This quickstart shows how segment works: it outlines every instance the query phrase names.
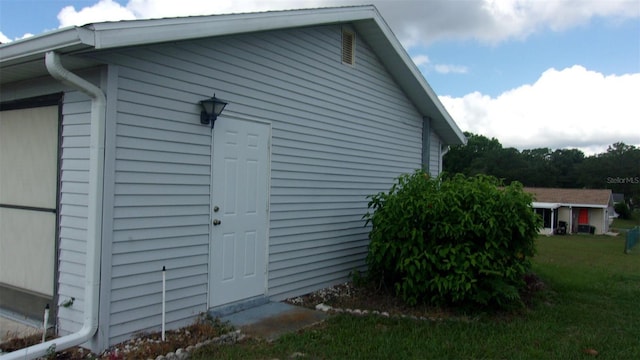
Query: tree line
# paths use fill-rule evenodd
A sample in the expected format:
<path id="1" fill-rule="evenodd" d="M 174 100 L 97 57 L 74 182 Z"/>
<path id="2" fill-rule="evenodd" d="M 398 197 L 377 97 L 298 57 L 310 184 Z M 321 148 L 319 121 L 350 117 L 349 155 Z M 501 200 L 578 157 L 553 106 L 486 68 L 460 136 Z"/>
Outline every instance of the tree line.
<path id="1" fill-rule="evenodd" d="M 587 156 L 579 149 L 561 149 L 539 148 L 520 151 L 511 147 L 505 147 L 495 138 L 490 138 L 465 131 L 468 141 L 466 145 L 453 146 L 443 157 L 443 170 L 449 174 L 460 173 L 470 176 L 481 174 L 491 175 L 503 180 L 506 185 L 516 180 L 529 187 L 583 188 L 600 189 L 611 189 L 613 193 L 623 193 L 627 204 L 640 205 L 640 148 L 620 141 L 608 146 L 606 152 Z"/>

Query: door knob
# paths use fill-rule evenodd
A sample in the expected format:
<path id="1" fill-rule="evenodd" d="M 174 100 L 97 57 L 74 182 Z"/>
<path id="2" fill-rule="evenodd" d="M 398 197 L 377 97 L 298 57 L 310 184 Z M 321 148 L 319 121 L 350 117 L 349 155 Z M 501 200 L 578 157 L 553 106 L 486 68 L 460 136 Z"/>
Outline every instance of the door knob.
<path id="1" fill-rule="evenodd" d="M 219 219 L 214 219 L 213 221 L 213 225 L 216 226 L 222 223 L 221 222 Z"/>

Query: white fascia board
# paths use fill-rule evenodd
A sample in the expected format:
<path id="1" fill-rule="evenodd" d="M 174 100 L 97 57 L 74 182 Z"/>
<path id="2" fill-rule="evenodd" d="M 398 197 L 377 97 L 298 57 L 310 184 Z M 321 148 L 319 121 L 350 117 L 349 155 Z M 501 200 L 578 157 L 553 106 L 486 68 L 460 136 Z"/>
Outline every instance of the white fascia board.
<path id="1" fill-rule="evenodd" d="M 609 207 L 606 205 L 589 204 L 569 203 L 562 203 L 561 206 L 563 207 L 567 207 L 586 208 L 598 208 L 605 209 Z"/>
<path id="2" fill-rule="evenodd" d="M 31 61 L 36 58 L 43 57 L 46 52 L 54 50 L 62 54 L 73 51 L 95 49 L 105 49 L 208 37 L 313 25 L 344 22 L 372 18 L 377 12 L 373 6 L 360 6 L 356 7 L 333 8 L 224 15 L 110 22 L 90 24 L 80 27 L 69 27 L 5 44 L 0 45 L 0 65 L 7 65 Z"/>
<path id="3" fill-rule="evenodd" d="M 86 49 L 90 49 L 94 47 L 94 31 L 82 27 L 70 27 L 1 45 L 0 48 L 0 66 L 7 66 L 19 63 L 28 62 L 38 58 L 43 58 L 46 52 L 55 50 L 61 53 Z"/>
<path id="4" fill-rule="evenodd" d="M 334 23 L 371 19 L 377 12 L 373 6 L 350 7 L 270 12 L 222 15 L 187 17 L 179 18 L 124 21 L 92 24 L 91 29 L 96 32 L 95 49 L 104 49 L 193 39 L 237 34 Z"/>
<path id="5" fill-rule="evenodd" d="M 533 208 L 540 209 L 556 209 L 562 206 L 558 203 L 538 202 L 533 202 L 532 205 Z"/>

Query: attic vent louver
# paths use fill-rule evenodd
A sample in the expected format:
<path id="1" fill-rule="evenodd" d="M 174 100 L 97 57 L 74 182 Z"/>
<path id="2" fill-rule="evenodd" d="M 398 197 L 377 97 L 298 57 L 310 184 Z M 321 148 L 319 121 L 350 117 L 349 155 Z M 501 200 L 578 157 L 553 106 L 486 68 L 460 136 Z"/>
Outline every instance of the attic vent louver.
<path id="1" fill-rule="evenodd" d="M 355 34 L 352 32 L 343 29 L 342 34 L 342 62 L 350 65 L 354 65 L 355 61 Z"/>

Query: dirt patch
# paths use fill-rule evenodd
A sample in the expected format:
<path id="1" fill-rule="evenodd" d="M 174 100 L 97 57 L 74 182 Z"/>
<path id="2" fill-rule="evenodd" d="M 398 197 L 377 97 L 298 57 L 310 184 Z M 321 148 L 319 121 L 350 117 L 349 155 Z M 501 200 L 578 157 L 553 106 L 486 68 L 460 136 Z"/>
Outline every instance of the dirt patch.
<path id="1" fill-rule="evenodd" d="M 46 359 L 66 359 L 70 360 L 81 359 L 105 359 L 114 360 L 155 358 L 159 355 L 165 355 L 180 349 L 185 350 L 190 347 L 217 338 L 232 331 L 231 327 L 207 316 L 201 316 L 194 324 L 175 330 L 165 332 L 165 341 L 162 341 L 160 332 L 138 334 L 128 341 L 115 345 L 100 354 L 94 354 L 87 350 L 80 347 L 75 347 L 58 352 L 51 352 Z M 15 338 L 0 344 L 0 351 L 9 352 L 40 343 L 42 335 L 36 335 L 23 338 Z M 47 341 L 53 338 L 48 336 Z"/>
<path id="2" fill-rule="evenodd" d="M 323 304 L 331 306 L 332 308 L 373 311 L 384 312 L 392 316 L 401 316 L 401 315 L 439 319 L 450 318 L 454 316 L 460 316 L 455 311 L 444 308 L 424 305 L 414 306 L 408 306 L 392 294 L 388 289 L 378 288 L 370 285 L 364 286 L 356 286 L 351 282 L 346 282 L 338 285 L 320 290 L 303 296 L 291 298 L 286 300 L 288 303 L 309 308 L 315 309 L 318 304 Z"/>
<path id="3" fill-rule="evenodd" d="M 459 309 L 425 305 L 409 306 L 405 304 L 389 289 L 371 284 L 360 284 L 355 287 L 353 282 L 348 282 L 320 290 L 303 296 L 286 299 L 287 303 L 314 309 L 319 304 L 329 305 L 333 308 L 359 310 L 376 311 L 380 313 L 384 312 L 392 316 L 411 316 L 433 320 L 454 319 L 469 319 L 469 317 Z M 537 294 L 546 288 L 542 280 L 534 274 L 527 274 L 524 278 L 526 285 L 520 294 L 524 305 L 525 309 L 534 305 Z"/>

